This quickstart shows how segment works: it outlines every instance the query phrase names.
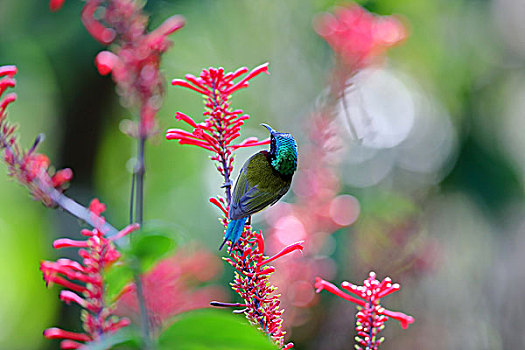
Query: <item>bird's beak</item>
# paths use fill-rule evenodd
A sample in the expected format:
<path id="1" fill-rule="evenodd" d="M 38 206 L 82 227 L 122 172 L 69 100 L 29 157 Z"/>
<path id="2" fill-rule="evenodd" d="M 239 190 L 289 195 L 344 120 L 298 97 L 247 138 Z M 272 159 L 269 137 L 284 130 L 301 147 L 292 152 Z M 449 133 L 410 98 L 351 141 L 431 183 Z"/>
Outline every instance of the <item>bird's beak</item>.
<path id="1" fill-rule="evenodd" d="M 262 123 L 259 125 L 263 126 L 268 129 L 269 133 L 273 135 L 275 132 L 276 131 L 272 129 L 268 124 Z"/>

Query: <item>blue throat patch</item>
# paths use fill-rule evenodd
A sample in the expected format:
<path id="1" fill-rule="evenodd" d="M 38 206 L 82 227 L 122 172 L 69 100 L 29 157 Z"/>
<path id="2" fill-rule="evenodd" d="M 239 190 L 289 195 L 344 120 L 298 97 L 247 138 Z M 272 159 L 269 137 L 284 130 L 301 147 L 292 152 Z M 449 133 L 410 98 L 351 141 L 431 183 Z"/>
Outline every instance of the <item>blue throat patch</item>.
<path id="1" fill-rule="evenodd" d="M 297 167 L 297 144 L 294 138 L 290 134 L 286 133 L 275 133 L 272 139 L 271 152 L 273 159 L 271 162 L 272 167 L 281 174 L 287 176 L 291 176 L 295 171 Z"/>

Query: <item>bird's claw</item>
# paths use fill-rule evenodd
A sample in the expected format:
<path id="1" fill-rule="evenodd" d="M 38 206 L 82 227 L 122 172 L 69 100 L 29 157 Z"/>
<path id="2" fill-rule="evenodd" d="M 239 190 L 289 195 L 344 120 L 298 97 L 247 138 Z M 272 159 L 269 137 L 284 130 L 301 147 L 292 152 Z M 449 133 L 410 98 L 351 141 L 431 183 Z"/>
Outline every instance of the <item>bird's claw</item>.
<path id="1" fill-rule="evenodd" d="M 224 183 L 221 187 L 222 188 L 231 187 L 233 183 L 231 180 L 228 180 L 228 181 Z"/>

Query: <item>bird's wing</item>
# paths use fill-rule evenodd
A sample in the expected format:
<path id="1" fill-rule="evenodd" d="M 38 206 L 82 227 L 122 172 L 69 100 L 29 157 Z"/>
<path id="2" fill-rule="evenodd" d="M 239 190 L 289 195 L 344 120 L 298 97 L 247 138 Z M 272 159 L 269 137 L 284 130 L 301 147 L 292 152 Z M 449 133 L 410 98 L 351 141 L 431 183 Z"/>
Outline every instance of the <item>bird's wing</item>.
<path id="1" fill-rule="evenodd" d="M 235 187 L 229 214 L 231 219 L 237 219 L 248 216 L 276 203 L 288 190 L 290 186 L 290 181 L 284 180 L 274 172 L 264 153 L 260 152 L 253 156 L 245 163 L 237 180 Z"/>

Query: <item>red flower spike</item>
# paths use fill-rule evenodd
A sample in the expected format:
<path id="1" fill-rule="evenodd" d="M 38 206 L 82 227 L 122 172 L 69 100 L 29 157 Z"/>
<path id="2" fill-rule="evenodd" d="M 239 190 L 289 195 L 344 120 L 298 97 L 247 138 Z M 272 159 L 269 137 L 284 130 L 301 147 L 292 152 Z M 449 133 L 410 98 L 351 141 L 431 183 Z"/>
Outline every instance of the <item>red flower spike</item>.
<path id="1" fill-rule="evenodd" d="M 178 140 L 180 144 L 189 144 L 198 146 L 216 153 L 215 159 L 219 164 L 219 172 L 227 174 L 228 180 L 232 172 L 229 166 L 232 160 L 231 150 L 243 147 L 263 145 L 267 142 L 258 142 L 256 138 L 252 138 L 241 145 L 229 145 L 240 136 L 240 129 L 244 120 L 249 119 L 247 115 L 240 116 L 243 110 L 231 110 L 231 94 L 241 88 L 248 86 L 248 81 L 260 74 L 268 71 L 268 64 L 266 63 L 254 69 L 240 81 L 234 83 L 234 79 L 249 71 L 244 67 L 233 73 L 224 74 L 224 68 L 211 68 L 203 70 L 198 78 L 189 74 L 183 79 L 172 79 L 172 85 L 187 88 L 205 96 L 205 111 L 202 116 L 209 116 L 203 123 L 197 124 L 194 119 L 181 112 L 177 112 L 176 119 L 184 122 L 194 129 L 191 133 L 178 129 L 169 129 L 166 134 L 166 138 L 170 140 Z"/>
<path id="2" fill-rule="evenodd" d="M 361 349 L 361 346 L 368 350 L 377 349 L 384 339 L 376 337 L 384 327 L 384 323 L 390 318 L 397 319 L 401 324 L 402 328 L 407 328 L 409 324 L 414 323 L 414 318 L 401 312 L 396 312 L 385 309 L 380 304 L 380 299 L 400 289 L 399 284 L 391 284 L 391 279 L 387 277 L 381 282 L 377 280 L 375 272 L 370 272 L 368 279 L 364 281 L 363 286 L 357 286 L 345 281 L 341 287 L 364 299 L 364 300 L 357 299 L 345 293 L 329 282 L 325 281 L 316 276 L 315 286 L 317 294 L 324 289 L 347 300 L 359 305 L 359 310 L 356 315 L 356 325 L 357 337 L 355 338 L 358 344 L 356 348 Z"/>
<path id="3" fill-rule="evenodd" d="M 112 309 L 105 304 L 104 297 L 105 288 L 102 274 L 103 270 L 119 259 L 120 255 L 111 241 L 129 234 L 134 230 L 138 229 L 138 225 L 134 224 L 127 227 L 111 238 L 106 238 L 103 232 L 97 229 L 89 230 L 82 230 L 82 236 L 88 236 L 86 240 L 81 241 L 62 238 L 55 241 L 53 247 L 58 248 L 67 247 L 84 248 L 77 251 L 83 262 L 81 263 L 67 259 L 59 259 L 55 262 L 47 261 L 42 261 L 40 267 L 46 284 L 50 286 L 55 283 L 66 288 L 60 292 L 59 299 L 67 303 L 75 303 L 87 311 L 82 314 L 83 326 L 85 333 L 74 333 L 55 328 L 50 328 L 43 333 L 46 338 L 54 338 L 65 339 L 61 344 L 61 348 L 72 349 L 78 348 L 85 345 L 81 342 L 87 342 L 99 339 L 104 334 L 113 332 L 130 324 L 129 320 L 116 318 L 112 313 Z M 104 218 L 100 216 L 107 207 L 95 198 L 89 206 L 90 214 L 104 222 Z"/>
<path id="4" fill-rule="evenodd" d="M 35 152 L 37 146 L 41 138 L 38 136 L 33 146 L 27 151 L 22 150 L 14 134 L 16 128 L 8 122 L 6 110 L 8 105 L 16 100 L 16 93 L 9 93 L 3 96 L 6 89 L 15 87 L 16 82 L 13 78 L 17 71 L 16 66 L 0 66 L 0 77 L 6 76 L 0 79 L 0 151 L 2 151 L 2 160 L 8 165 L 8 174 L 16 179 L 19 183 L 28 188 L 35 199 L 40 200 L 45 206 L 54 206 L 55 204 L 49 194 L 53 190 L 63 191 L 67 187 L 67 183 L 72 179 L 72 170 L 66 169 L 55 172 L 50 167 L 49 159 L 44 155 Z"/>
<path id="5" fill-rule="evenodd" d="M 252 325 L 257 327 L 271 338 L 273 342 L 282 349 L 291 349 L 292 343 L 284 345 L 284 336 L 286 332 L 282 328 L 282 315 L 283 311 L 280 307 L 279 295 L 275 294 L 276 288 L 269 281 L 271 275 L 276 269 L 272 266 L 261 267 L 262 265 L 293 251 L 302 248 L 302 243 L 297 243 L 286 248 L 271 259 L 264 257 L 264 239 L 261 232 L 253 232 L 250 226 L 246 226 L 237 244 L 237 249 L 233 251 L 229 258 L 222 258 L 234 267 L 236 271 L 233 282 L 231 283 L 232 289 L 238 293 L 244 301 L 241 306 L 227 303 L 211 304 L 215 306 L 223 306 L 243 307 L 243 310 L 233 311 L 236 313 L 243 312 Z M 223 223 L 227 227 L 227 220 Z"/>

